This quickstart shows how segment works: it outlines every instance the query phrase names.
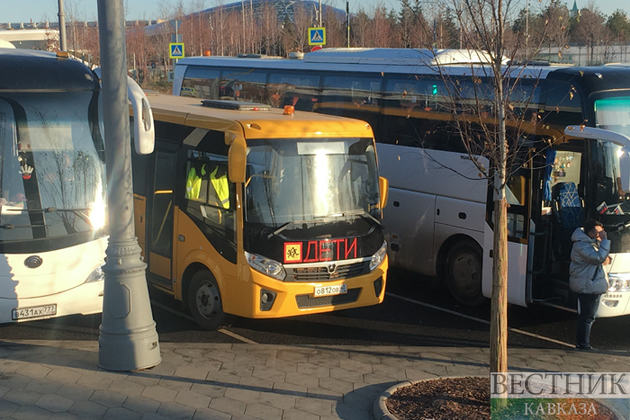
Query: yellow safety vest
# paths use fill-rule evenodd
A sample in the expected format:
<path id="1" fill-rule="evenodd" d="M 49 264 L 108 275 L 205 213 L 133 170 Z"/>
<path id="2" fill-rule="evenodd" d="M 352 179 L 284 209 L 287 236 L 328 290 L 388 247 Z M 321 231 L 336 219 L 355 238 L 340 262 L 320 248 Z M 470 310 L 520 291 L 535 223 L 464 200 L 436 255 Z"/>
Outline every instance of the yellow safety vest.
<path id="1" fill-rule="evenodd" d="M 189 199 L 196 200 L 199 198 L 202 182 L 202 178 L 197 175 L 196 169 L 193 166 L 189 171 L 186 183 L 186 198 Z M 201 168 L 201 174 L 202 176 L 206 174 L 205 163 Z"/>
<path id="2" fill-rule="evenodd" d="M 217 166 L 210 175 L 210 179 L 221 205 L 226 209 L 230 208 L 229 207 L 229 186 L 227 176 L 225 173 L 220 177 L 216 177 L 219 168 Z"/>

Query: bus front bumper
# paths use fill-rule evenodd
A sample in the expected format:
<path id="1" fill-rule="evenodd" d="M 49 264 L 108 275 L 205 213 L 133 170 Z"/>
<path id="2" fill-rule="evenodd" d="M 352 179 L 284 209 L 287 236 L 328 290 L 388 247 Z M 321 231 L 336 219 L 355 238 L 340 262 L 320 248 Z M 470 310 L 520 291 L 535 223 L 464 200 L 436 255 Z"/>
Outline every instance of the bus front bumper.
<path id="1" fill-rule="evenodd" d="M 17 305 L 17 299 L 8 297 L 0 298 L 0 324 L 5 323 L 10 323 L 53 318 L 75 314 L 88 315 L 102 312 L 104 284 L 103 280 L 102 281 L 87 282 L 69 290 L 50 295 L 37 297 L 20 299 L 20 306 Z"/>
<path id="2" fill-rule="evenodd" d="M 242 300 L 251 304 L 241 306 L 234 311 L 235 315 L 251 318 L 276 318 L 309 314 L 323 313 L 352 308 L 375 305 L 383 301 L 386 287 L 388 262 L 386 258 L 385 261 L 371 273 L 355 277 L 324 282 L 283 282 L 264 275 L 254 270 L 250 270 L 252 283 L 251 294 L 248 299 Z"/>

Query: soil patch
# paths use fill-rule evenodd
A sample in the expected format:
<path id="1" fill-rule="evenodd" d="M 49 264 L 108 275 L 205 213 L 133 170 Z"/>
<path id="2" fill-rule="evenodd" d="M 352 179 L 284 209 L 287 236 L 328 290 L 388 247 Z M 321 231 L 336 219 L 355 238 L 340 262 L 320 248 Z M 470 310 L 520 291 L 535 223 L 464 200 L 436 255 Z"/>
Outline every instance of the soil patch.
<path id="1" fill-rule="evenodd" d="M 491 415 L 490 406 L 490 382 L 488 377 L 466 377 L 464 378 L 443 378 L 417 382 L 411 385 L 398 388 L 387 400 L 386 406 L 389 412 L 400 420 L 423 420 L 427 419 L 440 420 L 489 420 Z"/>

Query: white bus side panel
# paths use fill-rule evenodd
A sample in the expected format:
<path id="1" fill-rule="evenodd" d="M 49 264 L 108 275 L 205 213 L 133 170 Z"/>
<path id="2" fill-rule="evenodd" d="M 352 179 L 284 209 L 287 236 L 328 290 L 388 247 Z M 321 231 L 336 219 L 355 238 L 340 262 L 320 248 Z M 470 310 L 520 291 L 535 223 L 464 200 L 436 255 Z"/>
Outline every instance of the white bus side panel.
<path id="1" fill-rule="evenodd" d="M 488 181 L 480 176 L 480 172 L 475 166 L 467 154 L 457 153 L 378 143 L 377 148 L 380 174 L 388 179 L 390 187 L 419 192 L 439 196 L 451 197 L 456 199 L 486 203 Z M 489 167 L 486 158 L 478 158 L 485 168 Z"/>
<path id="2" fill-rule="evenodd" d="M 390 246 L 390 264 L 427 275 L 436 275 L 436 258 L 442 244 L 452 235 L 463 234 L 474 238 L 479 244 L 483 244 L 483 232 L 481 228 L 484 224 L 488 181 L 480 177 L 480 173 L 467 154 L 457 153 L 378 143 L 377 148 L 380 174 L 389 180 L 390 190 L 387 208 L 384 211 L 384 223 L 388 242 Z M 487 167 L 487 160 L 480 158 L 480 162 Z M 392 247 L 397 247 L 399 251 L 392 251 Z"/>
<path id="3" fill-rule="evenodd" d="M 608 292 L 602 295 L 597 313 L 597 318 L 613 317 L 630 313 L 630 292 L 626 291 L 622 292 Z M 610 255 L 611 259 L 611 263 L 603 268 L 609 273 L 621 274 L 622 277 L 630 277 L 630 253 L 615 253 Z"/>
<path id="4" fill-rule="evenodd" d="M 527 305 L 527 297 L 526 290 L 528 249 L 528 245 L 512 242 L 508 242 L 508 303 L 526 307 Z M 483 295 L 490 298 L 492 291 L 492 268 L 493 260 L 490 256 L 493 248 L 493 231 L 487 223 L 483 223 L 485 227 L 484 240 L 483 273 L 482 290 Z"/>
<path id="5" fill-rule="evenodd" d="M 483 234 L 483 227 L 485 223 L 486 207 L 485 203 L 474 202 L 445 197 L 438 197 L 436 201 L 436 223 L 450 226 L 469 231 L 475 231 Z M 480 245 L 484 242 L 478 239 L 477 241 Z"/>
<path id="6" fill-rule="evenodd" d="M 105 251 L 107 244 L 107 236 L 90 242 L 67 248 L 48 252 L 21 254 L 5 254 L 0 256 L 0 323 L 13 322 L 12 309 L 40 307 L 53 304 L 57 304 L 57 316 L 98 313 L 102 311 L 103 281 L 85 282 L 92 272 L 104 263 Z M 38 255 L 43 261 L 41 266 L 33 269 L 25 266 L 25 260 L 32 255 Z"/>
<path id="7" fill-rule="evenodd" d="M 402 190 L 390 187 L 389 192 L 388 205 L 383 214 L 383 223 L 385 228 L 386 240 L 389 245 L 389 250 L 390 265 L 420 273 L 426 275 L 435 276 L 435 256 L 433 246 L 435 211 L 435 196 L 411 191 Z"/>

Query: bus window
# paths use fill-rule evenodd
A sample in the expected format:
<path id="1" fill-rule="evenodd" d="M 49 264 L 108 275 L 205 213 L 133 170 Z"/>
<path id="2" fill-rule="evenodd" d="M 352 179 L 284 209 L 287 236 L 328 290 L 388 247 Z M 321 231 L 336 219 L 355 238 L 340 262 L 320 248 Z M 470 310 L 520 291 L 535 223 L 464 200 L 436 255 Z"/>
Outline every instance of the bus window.
<path id="1" fill-rule="evenodd" d="M 552 168 L 551 175 L 550 186 L 552 191 L 558 188 L 557 185 L 561 183 L 573 182 L 576 186 L 580 184 L 581 156 L 581 152 L 563 151 L 558 150 L 556 154 Z"/>
<path id="2" fill-rule="evenodd" d="M 507 201 L 509 205 L 508 215 L 508 221 L 507 225 L 508 229 L 508 237 L 525 238 L 526 231 L 525 226 L 525 209 L 523 208 L 526 204 L 527 194 L 527 181 L 525 177 L 521 175 L 513 175 L 508 178 L 508 182 L 506 184 L 506 191 Z M 519 211 L 519 207 L 521 207 L 523 211 Z"/>
<path id="3" fill-rule="evenodd" d="M 523 122 L 528 123 L 537 124 L 538 111 L 541 107 L 540 100 L 540 86 L 537 80 L 531 79 L 519 79 L 514 85 L 510 85 L 510 108 L 512 119 L 525 118 Z M 532 132 L 531 134 L 536 134 Z"/>
<path id="4" fill-rule="evenodd" d="M 235 68 L 224 68 L 221 73 L 220 89 L 219 93 L 220 99 L 232 99 L 241 101 L 261 103 L 267 103 L 267 97 L 265 89 L 266 76 L 266 72 L 263 70 Z"/>
<path id="5" fill-rule="evenodd" d="M 186 169 L 186 189 L 185 196 L 187 200 L 186 211 L 192 216 L 203 221 L 205 225 L 211 227 L 214 231 L 231 240 L 234 240 L 234 201 L 235 193 L 234 184 L 229 181 L 227 175 L 227 155 L 218 155 L 213 153 L 190 150 L 188 154 L 188 159 Z"/>
<path id="6" fill-rule="evenodd" d="M 340 115 L 343 115 L 343 111 L 347 108 L 359 108 L 363 106 L 375 106 L 380 98 L 381 84 L 382 78 L 332 75 L 324 77 L 322 95 L 320 107 L 326 104 L 330 104 L 337 109 Z"/>
<path id="7" fill-rule="evenodd" d="M 208 99 L 219 99 L 219 87 L 220 69 L 207 67 L 195 66 L 188 66 L 185 76 L 182 82 L 182 89 L 180 95 Z"/>
<path id="8" fill-rule="evenodd" d="M 565 126 L 573 124 L 577 124 L 576 121 L 583 122 L 582 105 L 581 97 L 578 92 L 571 84 L 556 80 L 547 80 L 542 81 L 544 84 L 543 89 L 546 93 L 544 111 L 540 116 L 540 120 L 546 125 L 550 125 L 552 129 L 554 128 L 563 133 Z"/>
<path id="9" fill-rule="evenodd" d="M 296 72 L 286 73 L 278 72 L 270 75 L 268 85 L 269 103 L 273 106 L 282 108 L 286 105 L 290 105 L 294 106 L 296 110 L 312 111 L 318 96 L 320 83 L 320 76 L 316 75 L 303 74 Z"/>
<path id="10" fill-rule="evenodd" d="M 172 175 L 175 170 L 175 154 L 161 151 L 157 151 L 156 156 L 154 187 L 151 217 L 153 221 L 151 231 L 151 241 L 152 251 L 158 254 L 166 257 L 170 257 L 172 253 L 173 213 L 174 209 L 173 202 L 173 195 L 174 183 Z"/>
<path id="11" fill-rule="evenodd" d="M 383 97 L 382 117 L 380 127 L 376 132 L 377 141 L 399 145 L 460 152 L 465 154 L 466 150 L 459 134 L 454 130 L 454 126 L 442 115 L 437 115 L 453 108 L 447 106 L 445 99 L 448 95 L 444 82 L 430 79 L 421 79 L 414 76 L 407 77 L 393 76 L 386 81 Z"/>
<path id="12" fill-rule="evenodd" d="M 368 122 L 373 126 L 378 125 L 380 113 L 380 106 L 382 77 L 365 77 L 334 75 L 328 75 L 324 77 L 322 94 L 319 102 L 315 108 L 317 112 L 354 118 L 361 119 Z"/>

